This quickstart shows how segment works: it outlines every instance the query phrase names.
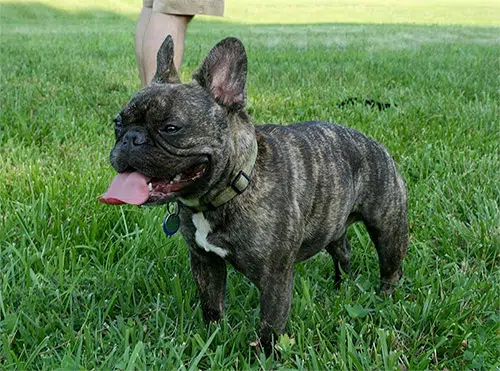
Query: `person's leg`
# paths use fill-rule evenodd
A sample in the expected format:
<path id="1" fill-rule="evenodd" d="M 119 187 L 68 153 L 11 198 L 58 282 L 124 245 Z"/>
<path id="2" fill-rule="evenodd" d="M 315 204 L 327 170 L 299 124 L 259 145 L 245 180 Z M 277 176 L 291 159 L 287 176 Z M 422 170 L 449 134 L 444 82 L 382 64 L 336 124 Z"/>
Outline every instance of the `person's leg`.
<path id="1" fill-rule="evenodd" d="M 157 52 L 164 40 L 168 35 L 172 36 L 174 43 L 174 64 L 179 71 L 182 61 L 185 35 L 188 22 L 192 19 L 192 15 L 178 15 L 153 12 L 149 18 L 149 22 L 142 41 L 142 66 L 144 79 L 141 78 L 142 87 L 150 83 L 156 71 L 156 58 Z"/>
<path id="2" fill-rule="evenodd" d="M 141 86 L 147 85 L 143 63 L 143 46 L 144 38 L 150 19 L 152 12 L 152 8 L 150 7 L 143 6 L 137 23 L 135 37 L 135 41 L 136 61 L 139 74 L 141 82 Z"/>

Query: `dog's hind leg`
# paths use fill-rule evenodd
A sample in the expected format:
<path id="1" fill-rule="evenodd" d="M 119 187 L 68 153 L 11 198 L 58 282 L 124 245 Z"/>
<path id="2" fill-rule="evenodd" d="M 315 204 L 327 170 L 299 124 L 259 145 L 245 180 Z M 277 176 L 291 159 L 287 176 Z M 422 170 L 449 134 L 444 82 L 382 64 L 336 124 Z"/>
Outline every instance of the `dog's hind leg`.
<path id="1" fill-rule="evenodd" d="M 339 287 L 341 282 L 342 276 L 342 272 L 349 273 L 350 269 L 350 252 L 351 248 L 345 233 L 340 239 L 332 242 L 326 247 L 327 252 L 331 255 L 335 268 L 335 276 L 334 280 L 335 284 L 335 287 Z"/>
<path id="2" fill-rule="evenodd" d="M 391 294 L 402 275 L 402 261 L 406 253 L 408 244 L 408 225 L 407 220 L 406 207 L 402 206 L 400 212 L 385 215 L 381 220 L 369 221 L 365 220 L 365 224 L 372 240 L 376 248 L 379 260 L 380 270 L 380 278 L 381 282 L 380 289 L 381 293 L 386 294 Z"/>

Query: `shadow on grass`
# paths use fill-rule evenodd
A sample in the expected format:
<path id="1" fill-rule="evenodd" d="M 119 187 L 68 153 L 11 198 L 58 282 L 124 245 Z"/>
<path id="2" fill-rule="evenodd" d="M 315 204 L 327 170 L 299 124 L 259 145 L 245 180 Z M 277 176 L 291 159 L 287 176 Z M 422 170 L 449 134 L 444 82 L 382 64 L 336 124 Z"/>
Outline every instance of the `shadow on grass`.
<path id="1" fill-rule="evenodd" d="M 121 21 L 128 22 L 133 19 L 126 15 L 110 11 L 106 11 L 101 9 L 94 9 L 73 11 L 69 11 L 61 9 L 41 3 L 35 2 L 29 2 L 25 3 L 4 3 L 0 4 L 0 24 L 5 25 L 24 23 L 29 24 L 45 24 L 49 26 L 54 22 L 61 24 L 74 24 L 75 21 L 81 22 L 92 21 L 100 22 L 111 21 Z M 140 10 L 138 5 L 138 12 Z"/>
<path id="2" fill-rule="evenodd" d="M 57 22 L 63 24 L 72 24 L 75 20 L 86 21 L 96 21 L 117 20 L 127 21 L 136 20 L 141 8 L 140 0 L 137 0 L 136 12 L 130 12 L 129 7 L 127 12 L 117 12 L 100 8 L 94 8 L 67 10 L 41 2 L 12 2 L 0 3 L 0 21 L 1 25 L 15 24 L 20 22 L 33 23 L 44 23 Z M 485 28 L 489 27 L 498 29 L 498 25 L 480 24 L 454 23 L 419 23 L 417 18 L 411 17 L 407 19 L 411 22 L 395 22 L 388 19 L 381 19 L 364 20 L 349 16 L 337 18 L 333 14 L 329 20 L 323 20 L 304 22 L 292 16 L 289 23 L 262 22 L 253 16 L 244 17 L 233 9 L 234 4 L 228 2 L 225 17 L 219 17 L 199 16 L 195 18 L 198 22 L 226 25 L 237 25 L 245 27 L 263 27 L 267 26 L 288 27 L 306 27 L 312 25 L 336 25 L 340 26 L 353 25 L 370 25 L 375 26 L 380 25 L 427 27 L 459 27 Z M 322 7 L 308 4 L 307 7 L 310 12 Z M 393 8 L 400 11 L 405 11 L 405 6 Z M 238 5 L 244 7 L 245 4 Z M 258 4 L 253 7 L 258 8 Z"/>

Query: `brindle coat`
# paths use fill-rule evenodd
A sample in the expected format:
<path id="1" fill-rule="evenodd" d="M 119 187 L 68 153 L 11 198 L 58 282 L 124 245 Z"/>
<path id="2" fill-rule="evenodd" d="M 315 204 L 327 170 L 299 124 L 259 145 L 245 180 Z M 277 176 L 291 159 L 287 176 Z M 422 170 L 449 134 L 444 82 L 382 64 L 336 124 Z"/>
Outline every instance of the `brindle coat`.
<path id="1" fill-rule="evenodd" d="M 181 84 L 173 64 L 173 42 L 168 36 L 158 54 L 158 69 L 152 83 L 137 93 L 120 112 L 123 128 L 117 131 L 117 143 L 111 154 L 111 164 L 119 172 L 132 168 L 152 177 L 169 178 L 193 165 L 201 158 L 209 159 L 209 172 L 193 186 L 182 190 L 175 196 L 187 206 L 181 208 L 181 231 L 189 248 L 192 269 L 206 322 L 219 320 L 223 313 L 227 263 L 231 264 L 259 288 L 261 314 L 260 341 L 268 351 L 274 334 L 283 332 L 290 309 L 295 263 L 309 258 L 325 248 L 333 258 L 336 284 L 340 281 L 342 271 L 349 272 L 350 248 L 345 232 L 351 223 L 360 220 L 364 222 L 375 245 L 379 259 L 382 292 L 390 292 L 402 275 L 401 264 L 408 245 L 407 198 L 404 182 L 389 154 L 381 145 L 355 130 L 340 125 L 318 122 L 307 122 L 287 126 L 263 125 L 253 126 L 245 110 L 247 58 L 243 45 L 235 38 L 225 39 L 216 45 L 194 75 L 192 82 Z M 198 208 L 210 202 L 228 186 L 247 161 L 255 145 L 258 151 L 249 186 L 245 192 L 214 210 L 200 212 Z M 180 129 L 172 134 L 161 129 L 170 123 Z M 126 136 L 134 138 L 135 146 L 123 146 Z M 193 221 L 198 221 L 198 231 Z"/>

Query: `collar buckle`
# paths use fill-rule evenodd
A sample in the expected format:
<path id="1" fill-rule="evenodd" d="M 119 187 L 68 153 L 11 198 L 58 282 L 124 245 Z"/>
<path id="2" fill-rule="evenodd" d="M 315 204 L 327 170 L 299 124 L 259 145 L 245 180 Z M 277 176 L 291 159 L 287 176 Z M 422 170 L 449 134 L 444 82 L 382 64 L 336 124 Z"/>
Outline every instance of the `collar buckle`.
<path id="1" fill-rule="evenodd" d="M 231 184 L 231 188 L 239 195 L 243 193 L 247 188 L 251 181 L 251 177 L 242 170 L 240 170 L 236 177 L 234 179 Z"/>

